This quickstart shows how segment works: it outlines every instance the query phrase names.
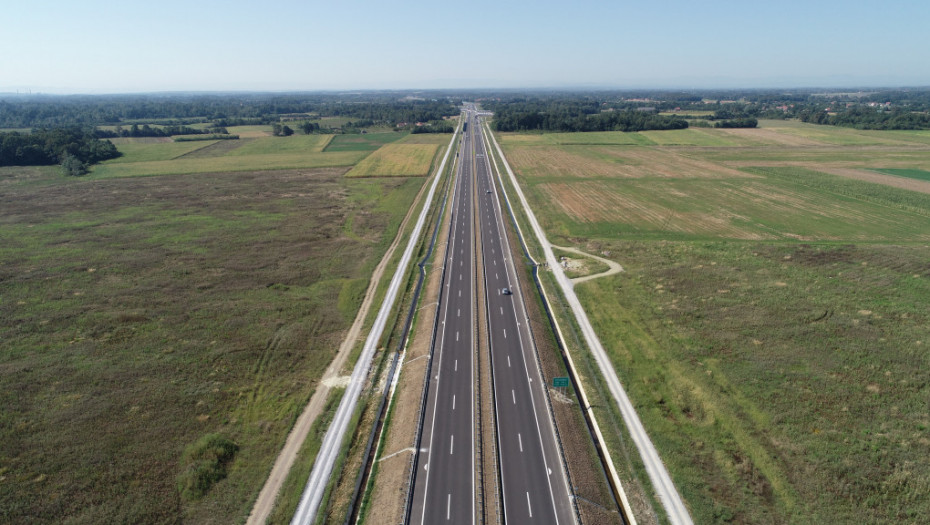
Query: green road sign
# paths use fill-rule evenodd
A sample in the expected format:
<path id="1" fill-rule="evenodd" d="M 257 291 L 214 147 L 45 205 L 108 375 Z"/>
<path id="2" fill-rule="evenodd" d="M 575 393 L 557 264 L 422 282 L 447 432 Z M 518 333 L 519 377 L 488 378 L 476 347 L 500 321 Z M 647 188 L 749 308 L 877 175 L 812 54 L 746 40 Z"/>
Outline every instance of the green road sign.
<path id="1" fill-rule="evenodd" d="M 553 387 L 558 388 L 570 387 L 570 382 L 568 377 L 553 377 Z"/>

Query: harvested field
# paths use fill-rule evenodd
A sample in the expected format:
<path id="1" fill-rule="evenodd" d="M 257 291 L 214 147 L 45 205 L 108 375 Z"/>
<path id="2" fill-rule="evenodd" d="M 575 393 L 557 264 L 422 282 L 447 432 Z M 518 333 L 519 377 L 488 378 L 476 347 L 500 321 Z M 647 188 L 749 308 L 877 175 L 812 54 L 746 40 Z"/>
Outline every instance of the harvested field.
<path id="1" fill-rule="evenodd" d="M 7 523 L 235 523 L 244 519 L 287 433 L 356 313 L 367 279 L 421 185 L 422 179 L 346 180 L 343 169 L 220 173 L 106 180 L 60 178 L 56 172 L 24 170 L 24 183 L 4 184 L 0 197 L 0 317 L 0 401 L 4 408 L 0 417 L 0 521 Z M 233 457 L 222 466 L 225 475 L 201 496 L 182 496 L 188 466 L 183 455 L 203 438 L 214 434 L 236 446 Z M 15 173 L 4 172 L 5 180 L 17 180 Z M 348 235 L 345 224 L 355 217 Z"/>
<path id="2" fill-rule="evenodd" d="M 752 177 L 743 172 L 701 159 L 682 155 L 675 151 L 648 147 L 574 146 L 513 147 L 507 150 L 508 159 L 519 167 L 521 175 L 529 178 L 550 179 L 577 178 L 636 178 L 657 177 L 661 178 L 710 177 Z"/>
<path id="3" fill-rule="evenodd" d="M 383 177 L 406 176 L 427 176 L 439 146 L 438 144 L 387 144 L 369 155 L 345 175 L 349 177 Z"/>
<path id="4" fill-rule="evenodd" d="M 615 236 L 661 236 L 664 232 L 675 237 L 720 238 L 752 240 L 766 239 L 827 240 L 889 240 L 893 239 L 930 240 L 930 219 L 906 210 L 890 210 L 881 204 L 861 203 L 852 207 L 850 199 L 772 179 L 765 180 L 749 179 L 707 181 L 696 179 L 649 181 L 631 180 L 613 183 L 589 181 L 573 183 L 546 183 L 532 186 L 532 193 L 538 194 L 547 229 L 568 236 L 592 236 L 600 232 L 613 231 Z"/>
<path id="5" fill-rule="evenodd" d="M 231 126 L 227 128 L 228 133 L 238 135 L 242 138 L 255 138 L 268 137 L 272 136 L 272 127 L 269 125 L 246 125 L 242 126 Z"/>
<path id="6" fill-rule="evenodd" d="M 243 156 L 273 154 L 307 154 L 320 153 L 331 139 L 332 135 L 299 135 L 295 134 L 288 137 L 269 137 L 257 138 L 244 143 L 242 147 L 236 149 L 228 154 L 235 156 Z"/>
<path id="7" fill-rule="evenodd" d="M 715 130 L 722 134 L 738 138 L 751 145 L 766 145 L 796 147 L 812 146 L 823 146 L 824 143 L 808 137 L 788 133 L 780 132 L 777 128 L 741 128 L 723 129 Z"/>

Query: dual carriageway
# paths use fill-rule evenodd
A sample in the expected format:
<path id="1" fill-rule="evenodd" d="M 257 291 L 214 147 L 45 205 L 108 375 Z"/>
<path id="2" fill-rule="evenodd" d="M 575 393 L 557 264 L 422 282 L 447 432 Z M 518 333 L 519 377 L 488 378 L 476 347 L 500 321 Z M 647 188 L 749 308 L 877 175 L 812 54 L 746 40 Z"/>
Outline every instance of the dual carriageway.
<path id="1" fill-rule="evenodd" d="M 479 453 L 477 422 L 481 416 L 478 401 L 478 352 L 486 352 L 491 367 L 498 474 L 502 521 L 509 524 L 536 523 L 575 524 L 575 515 L 553 424 L 546 402 L 544 381 L 539 369 L 523 303 L 501 209 L 484 140 L 474 107 L 465 110 L 464 134 L 459 149 L 449 233 L 439 310 L 440 322 L 433 352 L 433 365 L 414 479 L 409 524 L 477 524 Z M 480 340 L 477 316 L 485 316 L 487 327 L 486 340 Z M 479 283 L 477 267 L 480 263 L 483 277 Z M 478 312 L 477 304 L 484 304 L 484 311 Z M 488 446 L 482 453 L 495 453 Z"/>

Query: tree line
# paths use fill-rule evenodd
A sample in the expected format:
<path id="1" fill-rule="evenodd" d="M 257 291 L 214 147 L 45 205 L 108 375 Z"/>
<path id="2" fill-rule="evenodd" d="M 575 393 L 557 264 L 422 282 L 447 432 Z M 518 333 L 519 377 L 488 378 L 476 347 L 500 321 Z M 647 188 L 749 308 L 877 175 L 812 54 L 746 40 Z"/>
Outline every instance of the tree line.
<path id="1" fill-rule="evenodd" d="M 633 131 L 683 129 L 688 127 L 688 122 L 681 118 L 658 115 L 654 110 L 615 110 L 601 111 L 597 102 L 587 101 L 558 101 L 534 101 L 507 103 L 491 103 L 489 108 L 495 113 L 493 124 L 497 131 L 528 131 L 533 130 L 571 132 L 604 131 Z"/>
<path id="2" fill-rule="evenodd" d="M 217 126 L 206 128 L 196 128 L 180 125 L 170 125 L 158 127 L 153 127 L 147 124 L 143 124 L 140 128 L 139 124 L 134 124 L 127 129 L 121 126 L 117 126 L 115 130 L 95 129 L 94 133 L 97 138 L 142 137 L 170 137 L 180 135 L 201 135 L 226 134 L 228 132 L 225 127 Z"/>
<path id="3" fill-rule="evenodd" d="M 80 175 L 86 172 L 86 166 L 121 155 L 110 140 L 102 140 L 96 137 L 93 131 L 74 127 L 63 128 L 34 130 L 30 133 L 8 132 L 0 133 L 0 166 L 54 165 L 60 163 L 67 175 Z"/>
<path id="4" fill-rule="evenodd" d="M 136 121 L 145 120 L 150 124 L 173 125 L 187 125 L 210 122 L 220 126 L 250 124 L 272 124 L 286 115 L 314 115 L 318 117 L 339 116 L 391 125 L 403 122 L 426 122 L 459 113 L 459 101 L 448 97 L 427 100 L 408 99 L 405 94 L 372 92 L 356 94 L 288 94 L 141 95 L 77 96 L 23 96 L 0 98 L 0 128 L 44 128 L 74 126 L 128 125 Z"/>

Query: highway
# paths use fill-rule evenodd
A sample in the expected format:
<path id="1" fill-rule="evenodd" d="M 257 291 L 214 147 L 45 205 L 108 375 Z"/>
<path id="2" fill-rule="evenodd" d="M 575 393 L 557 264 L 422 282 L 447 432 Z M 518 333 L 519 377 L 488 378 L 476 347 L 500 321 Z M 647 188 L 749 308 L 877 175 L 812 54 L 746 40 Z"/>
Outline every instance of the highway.
<path id="1" fill-rule="evenodd" d="M 441 323 L 433 352 L 433 365 L 409 522 L 418 524 L 475 523 L 475 417 L 475 375 L 473 364 L 478 347 L 475 337 L 475 293 L 486 293 L 486 310 L 477 315 L 486 315 L 495 404 L 504 524 L 575 524 L 574 511 L 544 391 L 546 387 L 539 370 L 505 230 L 500 205 L 494 186 L 485 146 L 473 107 L 466 111 L 467 127 L 460 151 L 443 293 L 440 306 Z M 479 224 L 484 282 L 475 283 L 475 218 Z M 478 216 L 472 216 L 476 201 Z"/>
<path id="2" fill-rule="evenodd" d="M 474 524 L 476 520 L 475 503 L 476 460 L 475 455 L 475 394 L 476 374 L 474 368 L 477 347 L 475 339 L 475 254 L 472 197 L 473 157 L 465 153 L 473 148 L 473 125 L 469 122 L 459 152 L 451 218 L 452 222 L 446 253 L 444 279 L 439 308 L 441 319 L 433 353 L 432 379 L 427 397 L 426 418 L 423 428 L 410 517 L 410 523 Z"/>

